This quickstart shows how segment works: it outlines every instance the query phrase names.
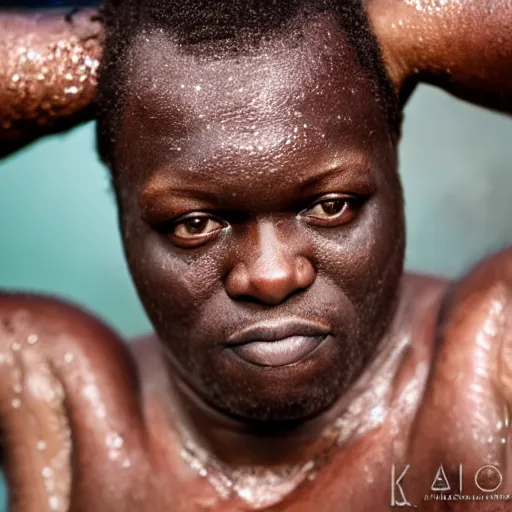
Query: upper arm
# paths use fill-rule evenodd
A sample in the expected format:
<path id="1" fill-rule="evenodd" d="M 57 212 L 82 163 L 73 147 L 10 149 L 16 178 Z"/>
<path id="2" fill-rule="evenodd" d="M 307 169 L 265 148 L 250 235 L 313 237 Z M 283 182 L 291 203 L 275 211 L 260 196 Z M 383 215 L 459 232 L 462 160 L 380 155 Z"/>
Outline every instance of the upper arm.
<path id="1" fill-rule="evenodd" d="M 70 15 L 70 10 L 60 9 L 40 12 L 0 10 L 0 157 L 4 156 L 33 140 L 44 135 L 64 130 L 77 123 L 91 117 L 92 111 L 91 107 L 96 93 L 97 69 L 102 51 L 103 29 L 96 10 L 86 9 Z"/>
<path id="2" fill-rule="evenodd" d="M 492 464 L 507 471 L 506 489 L 499 492 L 510 492 L 512 480 L 508 450 L 509 424 L 508 412 L 512 406 L 511 342 L 512 298 L 512 248 L 483 260 L 452 286 L 445 298 L 439 317 L 429 377 L 418 416 L 415 423 L 415 436 L 412 452 L 426 464 L 431 463 L 433 475 L 442 461 L 446 471 L 457 472 L 460 464 L 464 467 L 464 475 L 474 474 L 485 464 Z"/>
<path id="3" fill-rule="evenodd" d="M 0 426 L 2 430 L 7 479 L 11 490 L 10 505 L 15 510 L 45 510 L 52 496 L 48 491 L 49 479 L 56 496 L 69 500 L 71 489 L 71 477 L 82 464 L 81 458 L 104 451 L 105 430 L 140 420 L 136 371 L 127 349 L 116 335 L 103 324 L 78 308 L 53 299 L 19 294 L 0 294 Z"/>
<path id="4" fill-rule="evenodd" d="M 371 22 L 381 46 L 389 73 L 398 90 L 405 98 L 419 80 L 439 86 L 463 99 L 512 114 L 512 13 L 512 0 L 413 0 L 369 0 L 368 7 Z"/>

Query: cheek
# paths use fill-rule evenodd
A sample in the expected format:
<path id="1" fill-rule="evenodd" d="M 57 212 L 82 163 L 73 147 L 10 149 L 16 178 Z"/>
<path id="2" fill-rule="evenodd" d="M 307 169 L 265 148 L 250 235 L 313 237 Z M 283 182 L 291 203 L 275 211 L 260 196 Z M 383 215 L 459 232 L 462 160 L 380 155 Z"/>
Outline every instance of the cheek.
<path id="1" fill-rule="evenodd" d="M 126 249 L 130 270 L 137 289 L 149 315 L 157 327 L 171 324 L 192 322 L 197 317 L 201 307 L 214 293 L 220 282 L 219 275 L 220 271 L 214 255 L 197 253 L 186 255 L 178 254 L 162 236 L 146 228 L 137 229 L 137 236 L 130 236 L 126 244 Z"/>
<path id="2" fill-rule="evenodd" d="M 397 281 L 402 269 L 404 246 L 404 227 L 401 212 L 400 203 L 376 194 L 364 207 L 358 219 L 345 229 L 329 236 L 317 237 L 319 260 L 319 269 L 340 286 L 354 303 L 367 303 L 377 293 L 382 294 L 397 286 Z"/>

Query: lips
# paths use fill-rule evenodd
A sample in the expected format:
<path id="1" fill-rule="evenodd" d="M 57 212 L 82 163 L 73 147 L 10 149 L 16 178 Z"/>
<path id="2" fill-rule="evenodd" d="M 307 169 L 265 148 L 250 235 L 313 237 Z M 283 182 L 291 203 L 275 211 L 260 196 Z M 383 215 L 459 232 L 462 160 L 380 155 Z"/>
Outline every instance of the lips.
<path id="1" fill-rule="evenodd" d="M 275 367 L 288 365 L 298 362 L 303 359 L 316 349 L 329 335 L 329 328 L 319 323 L 301 320 L 289 320 L 277 322 L 264 322 L 253 325 L 231 336 L 228 340 L 228 346 L 242 359 L 249 363 L 260 366 Z"/>

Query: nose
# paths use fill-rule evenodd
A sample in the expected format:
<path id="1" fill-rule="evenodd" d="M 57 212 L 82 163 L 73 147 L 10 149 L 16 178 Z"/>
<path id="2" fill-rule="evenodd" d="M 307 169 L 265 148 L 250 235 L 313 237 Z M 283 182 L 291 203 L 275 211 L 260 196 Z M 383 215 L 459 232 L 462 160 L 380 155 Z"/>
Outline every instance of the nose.
<path id="1" fill-rule="evenodd" d="M 257 247 L 250 243 L 245 255 L 234 266 L 227 277 L 225 285 L 227 293 L 231 298 L 239 300 L 249 300 L 268 305 L 276 305 L 283 302 L 290 296 L 311 286 L 316 279 L 316 272 L 310 260 L 304 255 L 299 254 L 293 243 L 287 244 L 280 240 L 273 224 L 268 223 L 257 227 Z"/>

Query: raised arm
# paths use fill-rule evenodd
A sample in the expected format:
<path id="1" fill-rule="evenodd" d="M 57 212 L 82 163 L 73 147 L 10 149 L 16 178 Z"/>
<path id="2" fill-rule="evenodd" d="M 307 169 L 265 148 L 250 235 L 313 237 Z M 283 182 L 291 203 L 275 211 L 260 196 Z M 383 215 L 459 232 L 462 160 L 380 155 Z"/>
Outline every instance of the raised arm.
<path id="1" fill-rule="evenodd" d="M 508 113 L 512 113 L 512 0 L 368 0 L 367 8 L 374 30 L 381 45 L 389 73 L 404 101 L 418 82 L 422 81 L 439 86 L 463 99 Z"/>
<path id="2" fill-rule="evenodd" d="M 77 123 L 92 117 L 98 67 L 102 49 L 103 31 L 98 11 L 89 9 L 71 11 L 67 9 L 36 12 L 24 11 L 0 11 L 0 158 L 40 136 L 64 130 Z"/>

